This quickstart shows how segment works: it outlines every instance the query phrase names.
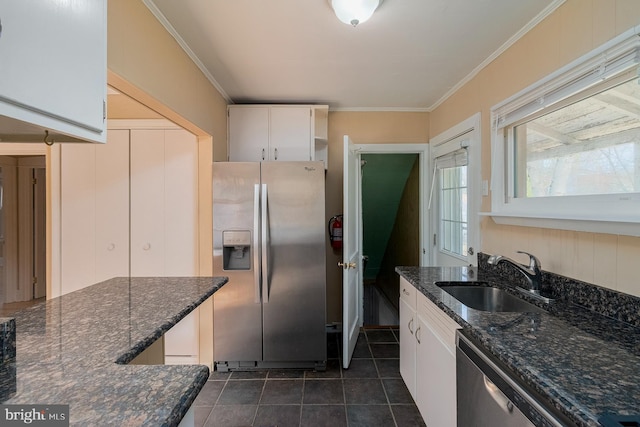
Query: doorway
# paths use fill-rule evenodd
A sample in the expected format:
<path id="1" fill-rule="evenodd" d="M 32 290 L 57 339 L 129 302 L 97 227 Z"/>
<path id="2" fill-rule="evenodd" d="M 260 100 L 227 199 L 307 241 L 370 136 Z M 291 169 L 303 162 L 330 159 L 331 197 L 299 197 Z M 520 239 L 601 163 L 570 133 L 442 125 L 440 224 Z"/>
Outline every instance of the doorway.
<path id="1" fill-rule="evenodd" d="M 44 155 L 0 155 L 0 314 L 7 315 L 16 310 L 30 305 L 46 297 L 46 164 Z"/>
<path id="2" fill-rule="evenodd" d="M 415 153 L 370 153 L 361 155 L 361 186 L 362 208 L 363 252 L 363 272 L 364 326 L 385 326 L 398 324 L 399 283 L 395 269 L 396 265 L 417 266 L 420 262 L 420 237 L 418 232 L 420 228 L 419 183 L 419 156 Z"/>

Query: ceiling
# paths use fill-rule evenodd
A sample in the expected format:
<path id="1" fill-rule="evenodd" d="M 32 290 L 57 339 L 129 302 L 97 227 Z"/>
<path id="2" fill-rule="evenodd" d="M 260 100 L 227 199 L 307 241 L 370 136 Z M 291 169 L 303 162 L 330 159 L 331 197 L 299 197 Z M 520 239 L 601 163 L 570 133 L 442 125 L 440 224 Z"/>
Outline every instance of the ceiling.
<path id="1" fill-rule="evenodd" d="M 385 0 L 370 20 L 354 28 L 341 22 L 335 17 L 328 0 L 142 0 L 173 35 L 230 103 L 327 103 L 332 110 L 403 110 L 430 111 L 492 58 L 565 0 Z"/>

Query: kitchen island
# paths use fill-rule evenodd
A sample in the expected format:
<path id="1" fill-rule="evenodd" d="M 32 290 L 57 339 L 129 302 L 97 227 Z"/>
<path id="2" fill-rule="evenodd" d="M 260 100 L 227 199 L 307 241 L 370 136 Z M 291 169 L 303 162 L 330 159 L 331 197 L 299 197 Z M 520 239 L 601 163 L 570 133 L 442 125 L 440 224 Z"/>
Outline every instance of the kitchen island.
<path id="1" fill-rule="evenodd" d="M 206 366 L 128 365 L 132 360 L 160 338 L 168 330 L 228 282 L 226 277 L 157 277 L 153 278 L 114 278 L 36 305 L 15 314 L 16 340 L 16 356 L 2 365 L 0 376 L 0 404 L 69 405 L 70 425 L 90 426 L 123 425 L 134 426 L 174 426 L 179 424 L 207 380 L 210 372 Z"/>
<path id="2" fill-rule="evenodd" d="M 548 405 L 567 418 L 571 424 L 582 426 L 600 426 L 599 418 L 606 414 L 625 415 L 640 415 L 640 329 L 637 325 L 640 299 L 600 288 L 593 285 L 568 283 L 571 279 L 561 279 L 566 283 L 554 283 L 558 301 L 548 306 L 529 300 L 547 310 L 540 312 L 492 312 L 476 310 L 463 305 L 435 284 L 439 282 L 486 282 L 490 285 L 504 289 L 513 288 L 513 282 L 485 270 L 468 267 L 396 267 L 397 272 L 455 322 L 483 349 L 546 401 Z M 616 316 L 627 321 L 616 320 Z M 583 305 L 576 304 L 579 299 Z M 597 313 L 606 312 L 607 316 Z"/>

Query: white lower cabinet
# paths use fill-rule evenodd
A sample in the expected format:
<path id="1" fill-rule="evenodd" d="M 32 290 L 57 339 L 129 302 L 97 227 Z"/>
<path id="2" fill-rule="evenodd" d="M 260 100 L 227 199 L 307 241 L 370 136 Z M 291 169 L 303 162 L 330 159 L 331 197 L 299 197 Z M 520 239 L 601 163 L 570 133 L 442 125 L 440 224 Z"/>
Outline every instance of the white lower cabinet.
<path id="1" fill-rule="evenodd" d="M 455 333 L 460 326 L 445 314 L 433 303 L 401 277 L 400 282 L 400 368 L 401 374 L 427 426 L 456 427 L 456 380 Z M 409 299 L 412 290 L 416 308 L 412 311 L 408 302 L 403 302 L 403 294 Z"/>
<path id="2" fill-rule="evenodd" d="M 199 309 L 196 308 L 168 331 L 164 334 L 164 363 L 168 365 L 183 364 L 199 364 Z"/>
<path id="3" fill-rule="evenodd" d="M 400 374 L 415 401 L 416 392 L 416 357 L 417 341 L 415 340 L 416 320 L 416 289 L 401 277 L 400 284 L 399 317 L 400 321 L 399 330 L 400 338 Z"/>

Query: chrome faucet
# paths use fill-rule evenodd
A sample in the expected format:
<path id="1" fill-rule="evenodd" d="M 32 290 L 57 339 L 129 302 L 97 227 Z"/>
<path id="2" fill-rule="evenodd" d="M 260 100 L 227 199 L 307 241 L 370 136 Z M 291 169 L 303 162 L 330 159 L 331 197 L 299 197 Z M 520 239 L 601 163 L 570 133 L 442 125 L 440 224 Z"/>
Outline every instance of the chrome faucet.
<path id="1" fill-rule="evenodd" d="M 529 266 L 524 265 L 510 259 L 501 255 L 492 255 L 487 259 L 488 264 L 497 265 L 502 262 L 505 262 L 511 265 L 524 276 L 529 286 L 528 292 L 536 294 L 540 294 L 540 287 L 542 279 L 541 264 L 537 257 L 529 253 L 522 251 L 517 251 L 517 253 L 527 254 L 530 257 Z"/>

